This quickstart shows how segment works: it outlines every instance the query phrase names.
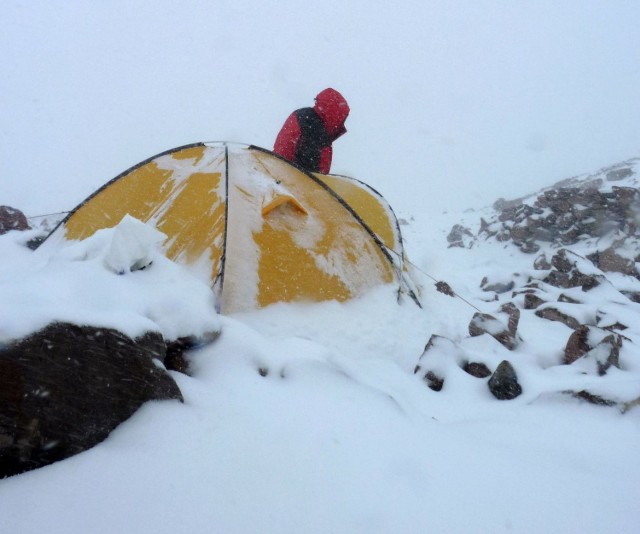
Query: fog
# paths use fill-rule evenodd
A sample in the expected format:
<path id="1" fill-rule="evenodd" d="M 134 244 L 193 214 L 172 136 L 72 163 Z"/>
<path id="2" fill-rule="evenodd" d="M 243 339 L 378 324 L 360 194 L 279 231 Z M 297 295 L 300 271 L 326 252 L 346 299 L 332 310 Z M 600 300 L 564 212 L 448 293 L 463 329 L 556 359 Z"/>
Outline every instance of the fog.
<path id="1" fill-rule="evenodd" d="M 512 197 L 532 192 L 557 180 L 640 155 L 640 100 L 636 94 L 640 85 L 640 3 L 625 1 L 541 1 L 526 3 L 494 0 L 406 2 L 349 1 L 300 2 L 289 0 L 274 3 L 247 1 L 107 1 L 5 1 L 0 22 L 0 56 L 4 72 L 0 86 L 0 203 L 16 206 L 31 215 L 71 208 L 104 182 L 136 163 L 166 149 L 197 141 L 240 141 L 270 148 L 285 118 L 294 109 L 312 104 L 315 94 L 329 85 L 341 91 L 350 103 L 349 133 L 335 143 L 333 172 L 356 176 L 380 190 L 402 216 L 425 210 L 435 212 L 488 205 L 499 196 Z"/>

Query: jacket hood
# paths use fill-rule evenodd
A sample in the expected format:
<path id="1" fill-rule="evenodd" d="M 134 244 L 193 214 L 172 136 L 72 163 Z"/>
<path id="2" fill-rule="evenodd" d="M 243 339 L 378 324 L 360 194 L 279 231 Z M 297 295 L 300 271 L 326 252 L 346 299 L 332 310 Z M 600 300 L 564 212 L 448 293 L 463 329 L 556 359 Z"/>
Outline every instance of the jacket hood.
<path id="1" fill-rule="evenodd" d="M 346 132 L 344 124 L 349 114 L 350 110 L 349 106 L 345 98 L 337 91 L 331 88 L 327 88 L 319 93 L 316 97 L 314 109 L 324 122 L 326 130 L 332 140 L 334 140 L 341 135 Z"/>

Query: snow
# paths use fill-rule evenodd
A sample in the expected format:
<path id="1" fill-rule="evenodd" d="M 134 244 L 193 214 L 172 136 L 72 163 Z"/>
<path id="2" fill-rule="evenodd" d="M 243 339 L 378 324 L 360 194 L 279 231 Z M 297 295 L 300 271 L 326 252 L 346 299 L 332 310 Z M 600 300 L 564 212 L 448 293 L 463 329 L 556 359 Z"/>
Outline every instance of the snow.
<path id="1" fill-rule="evenodd" d="M 578 368 L 537 361 L 570 330 L 563 325 L 530 321 L 519 329 L 524 341 L 516 356 L 487 335 L 469 339 L 464 331 L 475 310 L 462 301 L 438 293 L 424 280 L 423 311 L 407 299 L 398 305 L 395 292 L 385 286 L 349 303 L 278 304 L 261 311 L 217 317 L 209 288 L 155 251 L 150 267 L 120 275 L 105 266 L 104 257 L 117 229 L 104 231 L 46 260 L 22 246 L 30 235 L 13 231 L 0 239 L 4 259 L 0 292 L 3 302 L 14 302 L 10 323 L 33 329 L 54 316 L 115 327 L 131 334 L 150 327 L 170 337 L 219 327 L 222 337 L 192 354 L 192 378 L 172 371 L 186 402 L 150 402 L 95 448 L 58 463 L 0 481 L 0 516 L 7 531 L 24 532 L 299 532 L 420 532 L 427 526 L 439 532 L 632 532 L 638 517 L 635 482 L 640 470 L 634 454 L 640 442 L 640 410 L 621 411 L 587 404 L 560 393 L 571 387 L 610 397 L 614 390 L 624 401 L 640 395 L 639 375 L 616 370 L 605 377 L 581 375 Z M 433 218 L 417 218 L 405 230 L 409 242 L 439 242 L 441 246 L 415 249 L 436 264 L 448 265 L 447 279 L 457 291 L 478 285 L 487 267 L 499 270 L 498 248 L 448 249 Z M 494 367 L 505 358 L 513 361 L 525 393 L 513 401 L 496 401 L 487 390 L 486 383 L 463 372 L 458 365 L 468 357 Z M 431 333 L 445 334 L 453 340 L 439 355 L 448 380 L 441 392 L 432 392 L 413 370 Z M 473 304 L 488 312 L 496 305 L 471 297 Z M 505 257 L 514 265 L 529 257 L 519 254 Z M 638 370 L 637 352 L 626 355 Z"/>
<path id="2" fill-rule="evenodd" d="M 17 234 L 15 243 L 4 238 L 2 245 L 2 258 L 19 258 L 17 265 L 5 261 L 0 274 L 0 293 L 3 304 L 0 326 L 0 345 L 9 343 L 39 329 L 56 320 L 118 329 L 134 339 L 148 331 L 161 332 L 166 339 L 172 340 L 185 336 L 200 337 L 219 330 L 219 319 L 215 312 L 216 300 L 206 284 L 195 278 L 185 268 L 172 263 L 156 249 L 164 236 L 155 229 L 127 216 L 116 228 L 99 231 L 86 240 L 74 243 L 58 251 L 53 247 L 43 247 L 25 258 L 22 244 L 28 236 Z"/>
<path id="3" fill-rule="evenodd" d="M 121 241 L 116 230 L 102 231 L 62 252 L 30 251 L 24 244 L 38 232 L 11 232 L 0 239 L 0 346 L 58 319 L 119 329 L 132 337 L 153 329 L 169 339 L 221 330 L 221 337 L 191 354 L 192 377 L 171 371 L 186 401 L 149 402 L 98 446 L 64 461 L 0 481 L 0 531 L 22 533 L 223 533 L 636 532 L 639 516 L 637 481 L 640 477 L 640 406 L 626 411 L 586 403 L 562 392 L 584 390 L 623 402 L 640 397 L 639 307 L 605 284 L 579 296 L 591 314 L 629 325 L 620 355 L 621 366 L 600 377 L 560 363 L 570 328 L 523 312 L 518 332 L 522 339 L 513 353 L 489 336 L 468 337 L 468 324 L 476 309 L 496 315 L 499 305 L 479 285 L 485 275 L 493 282 L 531 275 L 531 257 L 506 244 L 482 243 L 470 249 L 447 248 L 446 236 L 453 224 L 476 225 L 495 198 L 522 196 L 560 179 L 638 155 L 639 99 L 637 4 L 542 0 L 530 5 L 482 0 L 455 3 L 281 2 L 278 6 L 246 0 L 177 3 L 164 0 L 131 6 L 128 2 L 19 3 L 4 6 L 0 47 L 4 73 L 0 102 L 4 120 L 0 135 L 0 201 L 34 215 L 70 209 L 98 187 L 137 162 L 172 147 L 207 139 L 239 140 L 269 148 L 290 110 L 311 104 L 313 95 L 329 84 L 344 92 L 352 108 L 347 134 L 335 144 L 334 171 L 364 180 L 384 195 L 401 218 L 406 250 L 422 286 L 423 310 L 385 286 L 346 303 L 280 304 L 258 311 L 219 317 L 211 290 L 187 270 L 165 258 L 153 246 L 156 238 L 132 220 Z M 485 383 L 459 369 L 463 361 L 485 362 L 492 369 L 505 359 L 512 361 L 524 393 L 513 401 L 496 401 Z M 447 377 L 443 391 L 432 391 L 414 370 L 432 333 L 447 337 L 432 365 Z M 436 292 L 430 277 L 448 282 L 465 301 Z M 623 275 L 608 275 L 609 279 L 637 291 L 638 281 Z M 321 21 L 322 31 L 312 31 L 311 20 Z"/>

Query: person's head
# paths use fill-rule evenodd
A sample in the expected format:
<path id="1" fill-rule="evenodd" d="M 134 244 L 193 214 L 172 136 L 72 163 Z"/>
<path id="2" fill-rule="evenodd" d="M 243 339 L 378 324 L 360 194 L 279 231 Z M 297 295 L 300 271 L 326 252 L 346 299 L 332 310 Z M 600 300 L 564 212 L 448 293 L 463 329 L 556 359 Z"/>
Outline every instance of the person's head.
<path id="1" fill-rule="evenodd" d="M 345 98 L 336 90 L 331 88 L 327 88 L 320 92 L 315 98 L 315 104 L 314 109 L 320 115 L 324 121 L 329 135 L 334 139 L 346 132 L 344 124 L 349 114 L 350 110 L 349 106 Z"/>

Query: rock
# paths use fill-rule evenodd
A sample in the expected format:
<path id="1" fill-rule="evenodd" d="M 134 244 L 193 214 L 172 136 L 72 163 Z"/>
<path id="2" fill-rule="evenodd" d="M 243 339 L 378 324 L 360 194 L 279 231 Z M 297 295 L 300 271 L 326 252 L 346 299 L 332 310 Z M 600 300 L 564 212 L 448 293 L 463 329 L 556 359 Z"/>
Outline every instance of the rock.
<path id="1" fill-rule="evenodd" d="M 183 373 L 189 375 L 189 363 L 186 354 L 191 350 L 197 349 L 213 342 L 219 337 L 220 333 L 218 330 L 213 332 L 208 332 L 201 336 L 188 336 L 179 338 L 175 340 L 166 342 L 166 355 L 164 358 L 164 364 L 167 369 Z"/>
<path id="2" fill-rule="evenodd" d="M 581 304 L 581 302 L 563 293 L 561 293 L 558 298 L 558 302 L 563 303 L 577 304 Z"/>
<path id="3" fill-rule="evenodd" d="M 127 419 L 147 400 L 175 399 L 182 401 L 181 392 L 172 378 L 162 367 L 165 351 L 164 341 L 159 333 L 149 333 L 135 341 L 116 330 L 61 323 L 54 323 L 39 331 L 0 350 L 0 478 L 37 468 L 63 459 L 88 449 L 105 439 L 114 428 Z"/>
<path id="4" fill-rule="evenodd" d="M 564 180 L 534 196 L 507 201 L 501 198 L 493 204 L 496 215 L 482 221 L 480 233 L 501 242 L 511 240 L 524 253 L 534 253 L 539 250 L 540 242 L 547 242 L 553 245 L 570 245 L 595 237 L 601 237 L 614 230 L 621 230 L 630 236 L 637 233 L 639 222 L 637 216 L 640 193 L 635 185 L 636 181 L 620 182 L 634 176 L 636 162 L 628 161 L 599 172 L 585 179 L 573 178 Z M 622 183 L 604 188 L 605 181 Z"/>
<path id="5" fill-rule="evenodd" d="M 607 272 L 617 272 L 631 276 L 638 277 L 638 272 L 635 266 L 635 262 L 633 259 L 624 257 L 619 254 L 613 245 L 605 250 L 593 253 L 586 257 L 595 264 L 600 270 Z"/>
<path id="6" fill-rule="evenodd" d="M 515 339 L 517 335 L 517 330 L 519 322 L 520 316 L 520 311 L 511 301 L 502 305 L 500 309 L 501 312 L 507 314 L 508 318 L 508 322 L 507 325 L 509 332 Z"/>
<path id="7" fill-rule="evenodd" d="M 592 358 L 596 362 L 598 374 L 603 377 L 612 366 L 620 368 L 619 361 L 619 353 L 622 346 L 622 337 L 618 334 L 613 333 L 607 336 L 588 353 L 583 357 L 586 359 Z"/>
<path id="8" fill-rule="evenodd" d="M 578 391 L 580 392 L 569 391 L 563 392 L 571 395 L 576 398 L 587 401 L 592 404 L 603 406 L 614 406 L 617 404 L 616 402 L 591 393 L 585 390 Z"/>
<path id="9" fill-rule="evenodd" d="M 521 244 L 520 248 L 521 252 L 528 254 L 533 254 L 537 253 L 540 249 L 540 247 L 534 240 L 530 239 L 528 239 Z"/>
<path id="10" fill-rule="evenodd" d="M 511 229 L 511 237 L 514 242 L 518 243 L 522 243 L 526 241 L 530 238 L 532 234 L 530 228 L 525 224 L 514 224 Z"/>
<path id="11" fill-rule="evenodd" d="M 576 261 L 568 257 L 569 252 L 565 249 L 561 249 L 559 252 L 554 255 L 551 259 L 551 264 L 553 268 L 562 273 L 568 273 L 575 267 Z"/>
<path id="12" fill-rule="evenodd" d="M 592 349 L 588 341 L 590 331 L 590 327 L 586 325 L 582 325 L 575 329 L 574 331 L 570 336 L 564 350 L 564 364 L 570 364 L 583 356 Z"/>
<path id="13" fill-rule="evenodd" d="M 603 376 L 613 366 L 619 368 L 619 353 L 623 343 L 623 337 L 619 334 L 603 329 L 586 325 L 582 325 L 575 330 L 569 338 L 565 349 L 564 364 L 573 364 L 581 359 L 587 365 L 586 370 L 591 371 L 595 369 L 598 375 Z"/>
<path id="14" fill-rule="evenodd" d="M 541 254 L 533 261 L 533 268 L 537 271 L 547 271 L 551 268 L 551 264 L 547 258 L 547 254 Z"/>
<path id="15" fill-rule="evenodd" d="M 480 378 L 485 378 L 491 375 L 491 371 L 484 363 L 476 362 L 466 362 L 463 368 L 465 372 L 475 377 Z"/>
<path id="16" fill-rule="evenodd" d="M 451 288 L 447 282 L 443 281 L 439 281 L 435 283 L 436 290 L 446 295 L 451 297 L 455 297 L 456 295 L 452 288 Z"/>
<path id="17" fill-rule="evenodd" d="M 430 389 L 437 392 L 441 391 L 444 385 L 444 379 L 436 375 L 433 371 L 428 371 L 425 376 L 424 379 Z"/>
<path id="18" fill-rule="evenodd" d="M 499 365 L 491 377 L 488 382 L 488 386 L 492 394 L 499 400 L 512 400 L 519 396 L 522 392 L 522 388 L 518 382 L 516 373 L 512 365 L 508 360 L 504 360 Z"/>
<path id="19" fill-rule="evenodd" d="M 528 310 L 535 309 L 541 305 L 547 303 L 542 298 L 533 293 L 526 293 L 524 296 L 524 309 Z"/>
<path id="20" fill-rule="evenodd" d="M 628 298 L 633 302 L 638 303 L 640 303 L 640 292 L 632 291 L 628 291 L 622 290 L 621 293 Z"/>
<path id="21" fill-rule="evenodd" d="M 449 248 L 454 247 L 458 247 L 467 248 L 469 245 L 469 240 L 473 239 L 473 235 L 471 231 L 467 228 L 459 224 L 455 224 L 452 228 L 448 236 L 447 235 L 447 240 L 449 243 Z"/>
<path id="22" fill-rule="evenodd" d="M 634 173 L 632 169 L 628 167 L 624 167 L 607 172 L 606 177 L 606 181 L 618 181 L 628 177 L 632 176 Z"/>
<path id="23" fill-rule="evenodd" d="M 513 350 L 517 344 L 517 336 L 515 330 L 511 329 L 510 326 L 506 325 L 490 314 L 476 312 L 471 321 L 468 328 L 470 336 L 475 337 L 485 334 L 489 334 L 508 349 Z M 517 319 L 512 319 L 516 315 L 510 316 L 509 318 L 512 327 L 514 320 L 517 328 Z M 519 310 L 518 317 L 519 319 Z"/>
<path id="24" fill-rule="evenodd" d="M 453 345 L 453 342 L 447 338 L 436 334 L 432 334 L 429 339 L 420 358 L 421 361 L 428 352 L 432 350 L 436 345 L 444 342 Z M 415 370 L 415 374 L 420 370 L 420 366 L 418 365 Z"/>
<path id="25" fill-rule="evenodd" d="M 429 388 L 435 391 L 440 391 L 443 387 L 445 380 L 443 368 L 440 364 L 450 358 L 456 359 L 456 354 L 459 350 L 455 343 L 447 338 L 436 334 L 432 334 L 414 370 L 414 374 L 420 374 L 424 373 L 423 379 L 427 384 Z"/>
<path id="26" fill-rule="evenodd" d="M 4 206 L 0 206 L 0 236 L 12 230 L 17 230 L 22 231 L 30 229 L 26 216 L 21 211 L 11 207 L 2 205 Z"/>
<path id="27" fill-rule="evenodd" d="M 593 272 L 593 266 L 584 258 L 576 254 L 565 249 L 562 249 L 552 257 L 551 262 L 553 268 L 543 281 L 553 286 L 566 289 L 576 287 L 581 287 L 583 291 L 588 291 L 601 284 L 604 279 L 603 275 L 588 273 L 590 265 Z"/>
<path id="28" fill-rule="evenodd" d="M 495 281 L 491 281 L 486 277 L 484 277 L 481 282 L 480 286 L 483 291 L 488 292 L 495 292 L 500 294 L 505 293 L 512 290 L 515 284 L 513 280 L 506 282 Z"/>
<path id="29" fill-rule="evenodd" d="M 535 313 L 538 317 L 549 320 L 561 322 L 570 328 L 575 329 L 580 328 L 580 322 L 575 318 L 563 312 L 552 306 L 549 306 L 542 309 L 537 309 Z"/>

